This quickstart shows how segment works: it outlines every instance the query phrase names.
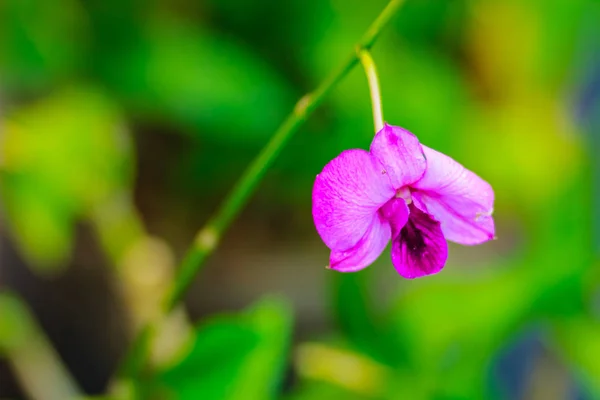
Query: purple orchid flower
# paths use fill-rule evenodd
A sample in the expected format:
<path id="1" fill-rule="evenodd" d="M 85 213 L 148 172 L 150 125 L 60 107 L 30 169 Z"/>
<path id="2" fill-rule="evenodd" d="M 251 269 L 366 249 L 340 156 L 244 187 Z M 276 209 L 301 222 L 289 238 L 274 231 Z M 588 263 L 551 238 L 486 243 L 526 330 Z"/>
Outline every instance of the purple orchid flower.
<path id="1" fill-rule="evenodd" d="M 386 124 L 375 136 L 369 151 L 358 149 L 346 150 L 327 164 L 316 178 L 313 190 L 313 215 L 317 231 L 326 245 L 331 249 L 330 268 L 344 272 L 359 271 L 374 262 L 392 239 L 391 257 L 393 265 L 401 276 L 411 279 L 440 272 L 446 262 L 448 251 L 446 239 L 465 245 L 479 244 L 494 238 L 495 226 L 492 218 L 494 191 L 488 183 L 449 157 L 420 144 L 416 136 L 404 129 Z"/>

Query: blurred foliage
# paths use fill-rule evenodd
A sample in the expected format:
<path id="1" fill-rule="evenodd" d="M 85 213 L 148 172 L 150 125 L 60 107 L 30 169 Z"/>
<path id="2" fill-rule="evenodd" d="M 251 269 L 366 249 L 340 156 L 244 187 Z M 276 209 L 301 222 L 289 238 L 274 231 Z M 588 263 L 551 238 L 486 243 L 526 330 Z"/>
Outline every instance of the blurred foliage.
<path id="1" fill-rule="evenodd" d="M 235 141 L 242 143 L 263 143 L 289 109 L 293 101 L 284 82 L 269 65 L 226 37 L 221 37 L 180 21 L 159 20 L 151 24 L 134 48 L 124 50 L 123 58 L 111 59 L 106 64 L 104 73 L 107 83 L 127 101 L 142 112 L 158 114 L 189 127 L 189 131 L 206 136 L 210 132 L 221 131 L 220 135 L 211 135 L 212 140 Z M 196 76 L 191 82 L 189 76 Z"/>
<path id="2" fill-rule="evenodd" d="M 26 256 L 32 261 L 32 265 L 48 268 L 62 266 L 71 249 L 73 226 L 76 219 L 89 215 L 95 207 L 113 193 L 123 190 L 131 184 L 132 154 L 128 136 L 117 109 L 110 100 L 97 91 L 81 87 L 76 89 L 69 89 L 40 101 L 23 107 L 6 116 L 4 123 L 3 145 L 0 150 L 4 165 L 4 175 L 0 189 L 7 212 L 7 218 Z"/>
<path id="3" fill-rule="evenodd" d="M 153 387 L 148 397 L 154 398 L 152 393 L 164 393 L 164 399 L 197 399 L 201 398 L 230 400 L 259 399 L 275 398 L 280 388 L 285 358 L 291 333 L 291 317 L 289 307 L 279 300 L 265 299 L 240 315 L 216 317 L 199 325 L 193 344 L 187 355 L 176 365 L 160 374 L 158 388 Z"/>
<path id="4" fill-rule="evenodd" d="M 381 78 L 385 120 L 415 132 L 423 143 L 445 152 L 489 181 L 495 189 L 499 240 L 481 247 L 476 263 L 454 257 L 442 274 L 417 281 L 401 282 L 385 256 L 365 272 L 329 277 L 329 304 L 336 330 L 299 345 L 292 354 L 295 380 L 281 383 L 290 357 L 291 311 L 278 300 L 263 300 L 240 314 L 212 317 L 196 326 L 194 339 L 180 361 L 145 377 L 140 388 L 147 398 L 292 399 L 491 399 L 526 398 L 530 376 L 515 387 L 511 369 L 497 368 L 501 356 L 530 331 L 568 369 L 566 380 L 589 398 L 600 398 L 598 291 L 599 184 L 600 102 L 600 2 L 592 0 L 409 0 L 372 50 Z M 73 247 L 76 222 L 92 222 L 104 251 L 114 263 L 124 259 L 144 230 L 132 196 L 136 189 L 135 167 L 145 155 L 135 153 L 131 137 L 143 143 L 147 132 L 160 132 L 175 149 L 141 149 L 159 156 L 175 151 L 166 161 L 149 156 L 167 181 L 150 184 L 174 237 L 180 237 L 187 215 L 206 214 L 288 113 L 297 98 L 315 87 L 351 50 L 359 36 L 387 1 L 225 0 L 190 1 L 4 0 L 0 4 L 0 194 L 5 229 L 36 272 L 56 271 L 66 266 Z M 310 191 L 314 177 L 326 162 L 347 148 L 367 148 L 373 135 L 368 91 L 363 72 L 357 68 L 342 82 L 285 150 L 265 179 L 254 202 L 275 215 L 286 215 L 285 224 L 295 231 L 311 230 Z M 22 323 L 15 316 L 12 299 L 0 302 L 0 342 L 18 338 Z M 380 281 L 385 281 L 390 295 L 380 294 Z M 165 190 L 178 199 L 170 202 L 163 197 Z"/>
<path id="5" fill-rule="evenodd" d="M 79 72 L 86 54 L 86 37 L 85 33 L 86 17 L 77 0 L 61 0 L 55 3 L 33 0 L 6 0 L 0 6 L 2 22 L 0 29 L 0 48 L 1 82 L 4 90 L 29 93 L 68 79 Z"/>
<path id="6" fill-rule="evenodd" d="M 32 398 L 49 398 L 53 399 L 64 398 L 75 398 L 80 392 L 77 384 L 70 376 L 53 347 L 37 324 L 31 312 L 18 295 L 4 291 L 0 291 L 0 344 L 0 356 L 7 357 L 13 369 L 18 373 L 20 380 L 24 386 L 24 391 Z"/>
<path id="7" fill-rule="evenodd" d="M 27 312 L 22 304 L 13 295 L 2 293 L 0 297 L 0 310 L 2 317 L 0 320 L 0 345 L 0 351 L 3 355 L 13 349 L 24 345 L 25 341 L 31 331 L 31 320 L 25 317 Z"/>

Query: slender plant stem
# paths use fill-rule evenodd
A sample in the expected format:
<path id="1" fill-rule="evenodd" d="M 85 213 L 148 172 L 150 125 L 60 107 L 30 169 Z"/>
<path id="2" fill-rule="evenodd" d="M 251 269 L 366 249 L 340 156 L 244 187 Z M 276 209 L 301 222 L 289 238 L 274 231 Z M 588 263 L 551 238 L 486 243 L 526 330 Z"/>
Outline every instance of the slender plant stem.
<path id="1" fill-rule="evenodd" d="M 369 50 L 363 49 L 358 52 L 358 56 L 365 71 L 369 85 L 372 104 L 373 116 L 375 131 L 376 132 L 380 131 L 383 127 L 384 123 L 381 100 L 380 88 L 378 76 L 375 64 Z"/>
<path id="2" fill-rule="evenodd" d="M 67 400 L 79 398 L 83 395 L 75 380 L 64 365 L 27 306 L 17 295 L 2 291 L 0 295 L 0 352 L 6 357 L 9 364 L 26 395 L 33 400 L 62 399 Z"/>
<path id="3" fill-rule="evenodd" d="M 206 259 L 215 249 L 222 235 L 247 202 L 264 175 L 282 149 L 292 136 L 318 106 L 337 83 L 341 81 L 359 62 L 359 55 L 362 51 L 370 49 L 382 31 L 403 4 L 405 0 L 391 0 L 371 25 L 362 37 L 346 61 L 326 79 L 312 92 L 305 95 L 296 104 L 291 114 L 287 117 L 274 134 L 271 139 L 246 170 L 225 199 L 214 215 L 198 233 L 192 245 L 186 254 L 166 298 L 164 305 L 164 310 L 167 314 L 181 301 L 193 279 L 201 269 Z M 140 334 L 132 346 L 136 351 L 128 352 L 123 363 L 130 368 L 123 368 L 122 372 L 127 371 L 126 375 L 135 375 L 144 363 L 131 358 L 146 357 L 147 351 L 139 351 L 139 342 L 147 341 L 147 335 Z M 143 330 L 147 334 L 149 330 Z"/>

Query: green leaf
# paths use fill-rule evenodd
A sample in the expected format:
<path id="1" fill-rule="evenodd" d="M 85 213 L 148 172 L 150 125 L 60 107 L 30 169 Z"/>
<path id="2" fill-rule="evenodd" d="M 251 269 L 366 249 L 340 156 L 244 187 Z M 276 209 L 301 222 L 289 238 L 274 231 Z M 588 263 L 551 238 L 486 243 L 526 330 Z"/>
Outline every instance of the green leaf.
<path id="1" fill-rule="evenodd" d="M 0 323 L 0 354 L 10 351 L 21 346 L 26 345 L 26 339 L 31 336 L 30 333 L 32 330 L 32 322 L 27 309 L 17 297 L 11 293 L 7 292 L 0 292 Z"/>
<path id="2" fill-rule="evenodd" d="M 4 172 L 1 176 L 0 194 L 4 200 L 9 226 L 26 258 L 41 271 L 51 271 L 63 265 L 71 247 L 73 223 L 79 218 L 89 215 L 97 205 L 116 193 L 122 192 L 129 186 L 132 175 L 132 150 L 119 113 L 110 101 L 99 92 L 88 88 L 78 88 L 64 91 L 34 104 L 15 111 L 4 123 L 3 145 L 0 149 L 0 157 L 3 161 Z"/>
<path id="3" fill-rule="evenodd" d="M 416 2 L 406 2 L 398 16 L 395 20 L 395 27 L 405 40 L 412 45 L 417 44 L 421 47 L 430 46 L 439 50 L 446 51 L 460 45 L 459 40 L 465 28 L 467 12 L 467 2 L 461 0 L 457 1 L 453 0 L 425 0 Z"/>
<path id="4" fill-rule="evenodd" d="M 383 325 L 380 316 L 376 311 L 381 311 L 381 309 L 377 310 L 369 292 L 371 280 L 369 273 L 375 269 L 373 268 L 350 274 L 335 274 L 331 277 L 332 281 L 331 285 L 334 316 L 343 334 L 359 349 L 378 361 L 392 364 L 397 356 L 388 343 L 373 338 L 381 338 Z"/>
<path id="5" fill-rule="evenodd" d="M 491 272 L 478 278 L 458 276 L 452 279 L 443 275 L 413 284 L 400 298 L 391 316 L 391 333 L 388 337 L 398 341 L 397 347 L 404 346 L 408 355 L 405 367 L 410 369 L 416 377 L 425 377 L 432 393 L 455 398 L 479 398 L 483 397 L 486 371 L 494 354 L 506 338 L 517 329 L 529 312 L 531 303 L 537 293 L 529 290 L 528 283 L 523 277 L 526 271 L 513 264 L 515 269 L 499 270 L 499 266 L 487 266 Z M 452 270 L 453 266 L 447 266 L 448 271 Z"/>
<path id="6" fill-rule="evenodd" d="M 284 400 L 330 400 L 334 399 L 355 400 L 371 400 L 374 398 L 363 394 L 358 394 L 328 383 L 319 381 L 309 381 L 301 383 L 298 388 L 288 395 L 284 397 Z"/>
<path id="7" fill-rule="evenodd" d="M 159 393 L 165 397 L 183 400 L 190 399 L 220 399 L 227 400 L 264 399 L 275 398 L 282 375 L 282 369 L 290 336 L 291 326 L 291 316 L 287 305 L 279 300 L 267 299 L 255 305 L 247 311 L 238 315 L 217 317 L 199 326 L 191 350 L 180 363 L 165 371 L 159 376 L 158 389 L 153 389 L 153 393 Z"/>
<path id="8" fill-rule="evenodd" d="M 243 147 L 249 143 L 261 143 L 268 138 L 291 108 L 293 99 L 285 83 L 267 63 L 234 41 L 180 21 L 161 20 L 148 23 L 148 27 L 130 48 L 121 49 L 115 57 L 103 60 L 101 72 L 105 80 L 123 99 L 137 110 L 152 118 L 159 116 L 200 133 L 218 131 L 219 135 L 210 137 L 214 140 L 223 141 L 229 145 L 235 140 Z"/>
<path id="9" fill-rule="evenodd" d="M 591 318 L 581 316 L 568 320 L 556 320 L 554 323 L 553 335 L 554 343 L 556 344 L 555 349 L 575 370 L 588 390 L 592 392 L 594 398 L 600 397 L 600 342 L 598 339 L 600 336 L 600 322 Z"/>
<path id="10" fill-rule="evenodd" d="M 86 39 L 84 17 L 77 1 L 71 0 L 57 0 L 52 2 L 37 0 L 4 0 L 0 14 L 0 79 L 4 87 L 34 89 L 66 77 L 73 73 L 81 64 Z"/>

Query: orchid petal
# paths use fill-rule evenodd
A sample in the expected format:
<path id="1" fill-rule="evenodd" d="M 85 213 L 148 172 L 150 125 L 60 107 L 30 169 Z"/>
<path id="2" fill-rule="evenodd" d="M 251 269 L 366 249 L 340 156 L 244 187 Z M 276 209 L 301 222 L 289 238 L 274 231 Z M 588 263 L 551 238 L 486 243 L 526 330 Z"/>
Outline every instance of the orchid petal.
<path id="1" fill-rule="evenodd" d="M 394 188 L 398 189 L 411 184 L 420 179 L 425 172 L 427 165 L 421 145 L 416 136 L 403 128 L 392 126 L 386 124 L 375 136 L 370 147 L 370 151 L 379 161 L 384 167 Z"/>
<path id="2" fill-rule="evenodd" d="M 390 224 L 379 216 L 376 215 L 364 236 L 358 242 L 354 247 L 345 251 L 332 251 L 330 258 L 330 268 L 342 272 L 352 272 L 360 270 L 372 264 L 381 254 L 386 247 L 391 237 L 391 231 Z"/>
<path id="3" fill-rule="evenodd" d="M 312 212 L 317 231 L 326 245 L 333 250 L 346 250 L 356 245 L 359 240 L 364 236 L 379 208 L 393 197 L 395 192 L 386 175 L 382 173 L 383 168 L 376 159 L 364 150 L 353 149 L 345 151 L 326 165 L 323 170 L 316 178 L 312 195 L 313 205 Z"/>
<path id="4" fill-rule="evenodd" d="M 494 221 L 491 215 L 493 210 L 494 194 L 492 187 L 485 181 L 449 157 L 423 145 L 424 152 L 427 159 L 427 170 L 424 176 L 411 187 L 418 190 L 413 193 L 413 198 L 417 198 L 426 208 L 428 213 L 434 216 L 441 224 L 441 229 L 447 239 L 461 244 L 470 245 L 479 244 L 493 238 L 495 233 Z"/>
<path id="5" fill-rule="evenodd" d="M 389 201 L 380 209 L 380 213 L 383 218 L 387 220 L 390 224 L 392 229 L 392 240 L 396 239 L 407 222 L 409 218 L 409 209 L 404 199 L 400 198 L 394 198 Z"/>
<path id="6" fill-rule="evenodd" d="M 427 214 L 411 204 L 410 209 L 411 214 L 408 222 L 402 230 L 399 237 L 393 241 L 391 253 L 392 262 L 398 273 L 405 278 L 410 279 L 437 273 L 442 269 L 447 259 L 448 252 L 447 243 L 440 227 L 440 223 Z"/>

